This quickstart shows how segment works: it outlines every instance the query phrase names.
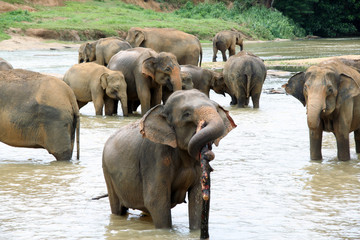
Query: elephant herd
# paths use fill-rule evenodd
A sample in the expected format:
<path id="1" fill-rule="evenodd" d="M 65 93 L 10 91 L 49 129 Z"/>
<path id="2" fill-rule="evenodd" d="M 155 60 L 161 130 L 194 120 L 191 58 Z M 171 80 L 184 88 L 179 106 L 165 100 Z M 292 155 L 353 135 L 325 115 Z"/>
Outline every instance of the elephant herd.
<path id="1" fill-rule="evenodd" d="M 199 229 L 201 217 L 201 191 L 199 154 L 203 146 L 216 144 L 236 126 L 228 111 L 209 98 L 210 89 L 219 94 L 231 96 L 231 104 L 241 108 L 247 106 L 251 97 L 254 108 L 259 108 L 259 101 L 266 75 L 266 68 L 262 59 L 251 53 L 243 50 L 243 41 L 239 33 L 231 31 L 221 31 L 213 38 L 214 60 L 219 49 L 222 53 L 225 64 L 222 72 L 201 68 L 202 50 L 199 40 L 194 36 L 174 29 L 142 28 L 130 28 L 126 40 L 115 37 L 106 38 L 80 45 L 78 64 L 73 65 L 61 79 L 21 69 L 14 69 L 4 60 L 0 58 L 0 141 L 13 146 L 44 148 L 58 160 L 71 160 L 75 137 L 79 147 L 79 109 L 92 100 L 97 115 L 102 115 L 104 107 L 106 115 L 117 114 L 119 100 L 125 117 L 141 107 L 142 119 L 121 128 L 108 139 L 103 150 L 102 164 L 112 214 L 124 215 L 129 208 L 137 209 L 150 213 L 156 228 L 171 228 L 171 207 L 184 202 L 187 193 L 189 204 L 189 225 L 191 229 Z M 321 159 L 322 131 L 329 131 L 335 133 L 338 149 L 339 160 L 350 160 L 349 145 L 349 133 L 355 131 L 356 152 L 360 153 L 360 63 L 356 61 L 339 59 L 321 63 L 291 77 L 283 88 L 306 106 L 310 138 L 310 159 Z M 235 45 L 239 45 L 242 51 L 235 55 Z M 229 59 L 224 53 L 229 50 Z"/>

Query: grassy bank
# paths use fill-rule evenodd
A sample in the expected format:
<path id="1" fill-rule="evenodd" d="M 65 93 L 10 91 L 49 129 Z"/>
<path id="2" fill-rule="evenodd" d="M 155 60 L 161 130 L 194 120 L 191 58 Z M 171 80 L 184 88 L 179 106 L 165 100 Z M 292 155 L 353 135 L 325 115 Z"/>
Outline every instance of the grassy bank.
<path id="1" fill-rule="evenodd" d="M 169 27 L 178 29 L 195 35 L 204 40 L 209 40 L 218 32 L 225 29 L 237 29 L 254 38 L 267 40 L 276 37 L 286 38 L 287 37 L 295 37 L 294 30 L 294 26 L 289 29 L 290 23 L 278 12 L 274 13 L 266 9 L 250 9 L 242 14 L 237 13 L 234 9 L 227 9 L 225 5 L 213 4 L 206 3 L 201 5 L 196 6 L 189 4 L 177 11 L 171 12 L 157 12 L 150 10 L 146 10 L 140 7 L 119 1 L 107 0 L 91 0 L 84 2 L 74 2 L 68 1 L 65 6 L 57 7 L 31 6 L 37 10 L 34 12 L 19 10 L 0 14 L 0 40 L 8 39 L 10 37 L 6 33 L 10 27 L 15 28 L 19 28 L 25 30 L 29 28 L 38 28 L 49 29 L 58 31 L 67 30 L 77 30 L 80 34 L 81 40 L 87 40 L 87 36 L 81 33 L 88 30 L 98 31 L 107 36 L 118 35 L 118 32 L 127 32 L 129 28 L 134 26 L 143 27 Z M 279 30 L 284 29 L 291 34 L 286 35 L 283 31 L 277 36 L 270 32 L 269 29 Z M 284 24 L 280 22 L 287 22 Z"/>

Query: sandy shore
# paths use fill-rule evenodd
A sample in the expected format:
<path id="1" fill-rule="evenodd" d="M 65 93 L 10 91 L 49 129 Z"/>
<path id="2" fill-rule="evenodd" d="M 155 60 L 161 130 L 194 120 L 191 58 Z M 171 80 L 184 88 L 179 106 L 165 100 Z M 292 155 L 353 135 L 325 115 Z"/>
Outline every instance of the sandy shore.
<path id="1" fill-rule="evenodd" d="M 26 50 L 33 50 L 54 49 L 73 48 L 77 48 L 81 45 L 77 43 L 68 42 L 70 43 L 55 42 L 49 40 L 45 40 L 41 38 L 29 37 L 27 36 L 13 35 L 11 39 L 2 41 L 0 43 L 0 51 L 5 51 Z"/>

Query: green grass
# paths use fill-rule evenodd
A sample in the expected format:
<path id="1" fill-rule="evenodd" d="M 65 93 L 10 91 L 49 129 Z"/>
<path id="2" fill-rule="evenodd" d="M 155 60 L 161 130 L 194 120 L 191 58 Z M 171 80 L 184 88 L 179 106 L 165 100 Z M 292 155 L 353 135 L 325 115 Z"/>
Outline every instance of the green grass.
<path id="1" fill-rule="evenodd" d="M 75 2 L 67 1 L 65 6 L 57 7 L 31 6 L 38 10 L 34 12 L 23 11 L 22 10 L 0 14 L 0 41 L 10 37 L 4 32 L 11 27 L 24 29 L 33 28 L 41 28 L 55 30 L 78 30 L 82 39 L 86 36 L 80 33 L 86 30 L 94 30 L 102 32 L 107 36 L 117 35 L 118 31 L 127 31 L 132 27 L 165 27 L 174 28 L 197 36 L 203 40 L 209 40 L 218 32 L 225 29 L 237 29 L 257 38 L 266 39 L 271 39 L 274 37 L 270 34 L 261 34 L 257 31 L 265 32 L 267 25 L 260 25 L 248 24 L 253 16 L 242 16 L 248 19 L 246 23 L 239 21 L 239 16 L 226 17 L 218 18 L 226 9 L 215 6 L 215 9 L 219 8 L 216 15 L 207 15 L 213 6 L 207 6 L 209 9 L 202 10 L 204 15 L 200 16 L 193 14 L 185 16 L 176 12 L 170 13 L 147 10 L 137 6 L 123 3 L 124 2 L 113 0 L 91 0 L 84 2 Z M 183 13 L 189 10 L 184 9 Z M 15 0 L 12 2 L 22 2 Z"/>

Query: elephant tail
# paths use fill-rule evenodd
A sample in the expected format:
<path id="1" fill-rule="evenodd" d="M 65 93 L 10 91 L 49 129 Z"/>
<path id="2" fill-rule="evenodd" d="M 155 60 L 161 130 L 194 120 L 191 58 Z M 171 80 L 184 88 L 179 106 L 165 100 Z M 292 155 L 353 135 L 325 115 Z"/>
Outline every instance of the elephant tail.
<path id="1" fill-rule="evenodd" d="M 247 80 L 246 87 L 246 98 L 249 98 L 250 94 L 251 77 L 251 75 L 249 74 L 246 75 Z"/>
<path id="2" fill-rule="evenodd" d="M 75 117 L 76 121 L 76 138 L 77 154 L 77 160 L 79 160 L 80 154 L 80 115 L 78 112 Z"/>
<path id="3" fill-rule="evenodd" d="M 200 56 L 199 67 L 201 67 L 202 59 L 203 53 L 201 45 L 200 46 Z"/>

